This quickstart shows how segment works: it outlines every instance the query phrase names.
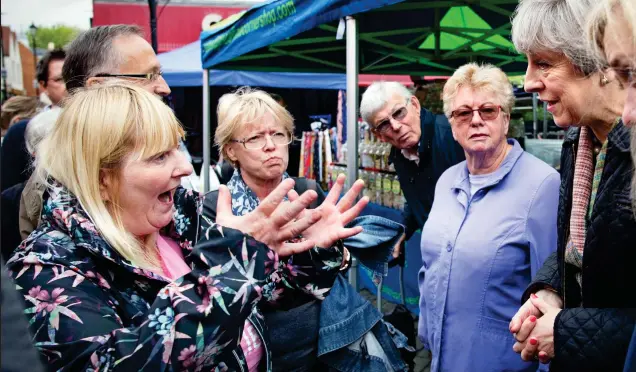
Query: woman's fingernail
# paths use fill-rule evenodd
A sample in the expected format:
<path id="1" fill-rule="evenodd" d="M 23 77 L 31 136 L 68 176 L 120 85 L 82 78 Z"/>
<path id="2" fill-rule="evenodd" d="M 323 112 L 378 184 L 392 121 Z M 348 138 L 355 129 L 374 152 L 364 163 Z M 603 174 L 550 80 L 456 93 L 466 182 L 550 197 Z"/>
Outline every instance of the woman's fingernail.
<path id="1" fill-rule="evenodd" d="M 530 316 L 529 318 L 530 322 L 534 322 L 532 323 L 536 322 L 537 319 L 536 316 Z"/>
<path id="2" fill-rule="evenodd" d="M 533 293 L 532 292 L 531 297 L 536 299 L 537 298 L 539 297 L 535 294 Z"/>
<path id="3" fill-rule="evenodd" d="M 537 339 L 533 338 L 530 338 L 529 343 L 534 346 L 535 345 L 538 343 Z"/>

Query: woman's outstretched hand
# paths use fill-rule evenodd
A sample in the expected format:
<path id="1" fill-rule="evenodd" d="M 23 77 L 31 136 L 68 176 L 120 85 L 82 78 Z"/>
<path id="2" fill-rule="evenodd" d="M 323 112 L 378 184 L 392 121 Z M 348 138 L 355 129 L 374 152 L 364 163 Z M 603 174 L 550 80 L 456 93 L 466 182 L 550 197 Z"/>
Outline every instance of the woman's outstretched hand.
<path id="1" fill-rule="evenodd" d="M 317 208 L 313 210 L 308 210 L 303 213 L 319 213 L 320 219 L 315 223 L 308 227 L 303 233 L 303 237 L 314 242 L 319 247 L 324 248 L 328 248 L 334 245 L 338 240 L 347 238 L 362 232 L 362 227 L 345 228 L 346 225 L 359 215 L 366 206 L 368 202 L 368 197 L 361 198 L 356 204 L 355 201 L 364 188 L 364 182 L 361 180 L 357 180 L 343 197 L 339 200 L 340 195 L 344 187 L 345 176 L 341 174 L 338 177 L 332 188 L 321 205 Z M 290 190 L 289 195 L 290 201 L 295 202 L 301 198 L 294 190 Z"/>
<path id="2" fill-rule="evenodd" d="M 311 238 L 307 237 L 303 241 L 291 243 L 289 240 L 302 234 L 304 235 L 308 228 L 321 221 L 322 214 L 317 210 L 305 210 L 317 197 L 317 193 L 312 190 L 307 191 L 290 202 L 284 202 L 284 196 L 293 191 L 294 183 L 293 179 L 286 179 L 273 190 L 259 205 L 255 210 L 243 216 L 236 216 L 232 214 L 231 199 L 231 194 L 225 185 L 220 186 L 217 207 L 216 224 L 238 230 L 253 237 L 257 240 L 265 244 L 271 249 L 277 252 L 279 256 L 287 256 L 305 251 L 319 244 Z"/>

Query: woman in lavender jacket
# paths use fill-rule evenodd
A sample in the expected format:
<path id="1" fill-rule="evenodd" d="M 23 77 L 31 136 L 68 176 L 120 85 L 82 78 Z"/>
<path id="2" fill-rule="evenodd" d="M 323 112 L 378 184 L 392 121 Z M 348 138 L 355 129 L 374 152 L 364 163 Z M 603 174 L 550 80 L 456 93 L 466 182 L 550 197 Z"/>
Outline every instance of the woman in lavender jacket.
<path id="1" fill-rule="evenodd" d="M 514 98 L 511 86 L 505 74 L 498 68 L 488 65 L 482 66 L 472 63 L 459 68 L 447 82 L 443 92 L 444 110 L 450 121 L 454 137 L 465 151 L 466 161 L 449 168 L 441 177 L 436 186 L 434 203 L 429 217 L 423 229 L 421 247 L 423 265 L 419 273 L 420 303 L 419 337 L 432 354 L 431 371 L 516 371 L 537 370 L 540 364 L 522 362 L 512 349 L 515 340 L 509 332 L 509 322 L 517 310 L 522 293 L 544 261 L 556 248 L 557 239 L 556 222 L 560 179 L 558 173 L 544 162 L 525 152 L 515 140 L 506 138 Z"/>

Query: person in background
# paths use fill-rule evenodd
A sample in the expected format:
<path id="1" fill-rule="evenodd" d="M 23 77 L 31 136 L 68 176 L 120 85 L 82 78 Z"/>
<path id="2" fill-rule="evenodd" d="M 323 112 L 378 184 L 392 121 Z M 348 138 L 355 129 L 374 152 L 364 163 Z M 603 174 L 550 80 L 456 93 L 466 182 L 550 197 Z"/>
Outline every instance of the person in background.
<path id="1" fill-rule="evenodd" d="M 112 82 L 73 92 L 50 135 L 40 144 L 35 175 L 47 185 L 41 223 L 9 260 L 7 266 L 26 303 L 33 340 L 50 370 L 242 370 L 270 370 L 271 362 L 242 335 L 246 332 L 253 336 L 254 309 L 268 294 L 266 287 L 279 294 L 288 289 L 269 284 L 282 280 L 294 287 L 314 286 L 320 294 L 328 290 L 319 283 L 337 272 L 343 258 L 338 252 L 320 254 L 310 267 L 302 267 L 303 275 L 277 264 L 279 258 L 314 248 L 316 243 L 305 230 L 319 223 L 321 234 L 337 239 L 357 231 L 344 229 L 339 222 L 342 215 L 355 217 L 357 211 L 351 207 L 361 188 L 351 189 L 337 205 L 331 202 L 332 221 L 304 209 L 318 196 L 311 190 L 288 203 L 282 200 L 295 184 L 291 180 L 281 183 L 263 202 L 262 206 L 243 216 L 234 216 L 231 211 L 231 195 L 225 186 L 220 188 L 216 224 L 209 224 L 198 215 L 202 199 L 198 193 L 180 187 L 180 177 L 192 172 L 192 167 L 177 149 L 184 133 L 173 112 L 158 97 L 135 85 Z M 303 241 L 287 242 L 300 234 L 306 237 Z"/>
<path id="2" fill-rule="evenodd" d="M 2 106 L 0 114 L 0 127 L 2 138 L 3 139 L 10 126 L 22 120 L 28 120 L 38 113 L 44 106 L 36 97 L 16 96 L 8 99 Z"/>
<path id="3" fill-rule="evenodd" d="M 442 174 L 436 186 L 432 209 L 422 231 L 421 251 L 423 265 L 419 273 L 420 303 L 419 336 L 425 347 L 432 351 L 431 371 L 536 371 L 539 363 L 525 364 L 512 350 L 513 340 L 507 326 L 518 308 L 518 301 L 524 290 L 547 257 L 556 250 L 556 229 L 558 193 L 560 179 L 556 170 L 523 150 L 515 139 L 507 139 L 511 111 L 514 105 L 513 89 L 505 73 L 495 66 L 471 63 L 458 68 L 443 88 L 444 112 L 450 121 L 453 135 L 465 151 L 466 161 L 452 167 Z"/>
<path id="4" fill-rule="evenodd" d="M 25 131 L 29 120 L 23 120 L 11 126 L 4 137 L 0 151 L 0 171 L 3 173 L 0 181 L 0 190 L 2 191 L 14 185 L 25 181 L 30 177 L 31 171 L 30 162 L 31 156 L 26 149 L 25 142 Z M 59 106 L 62 101 L 66 96 L 66 89 L 62 75 L 62 67 L 67 54 L 64 50 L 59 49 L 48 52 L 38 63 L 36 78 L 39 83 L 40 90 L 43 91 L 52 103 L 52 106 Z"/>
<path id="5" fill-rule="evenodd" d="M 152 46 L 145 40 L 143 31 L 139 26 L 120 24 L 94 27 L 80 34 L 68 47 L 68 57 L 63 71 L 63 75 L 70 93 L 75 89 L 114 80 L 123 80 L 139 85 L 150 92 L 162 97 L 167 100 L 171 91 L 162 75 L 161 66 Z M 197 191 L 200 187 L 200 179 L 193 174 L 182 178 L 182 186 Z M 191 164 L 193 159 L 183 141 L 179 148 Z M 216 181 L 211 177 L 212 185 Z"/>
<path id="6" fill-rule="evenodd" d="M 600 66 L 609 66 L 616 77 L 628 91 L 626 100 L 622 115 L 623 123 L 631 128 L 631 146 L 632 162 L 636 165 L 636 123 L 636 5 L 633 1 L 625 0 L 605 0 L 600 2 L 588 19 L 588 32 L 591 49 L 596 52 L 599 57 Z M 627 352 L 623 372 L 636 372 L 636 329 L 635 327 Z M 636 172 L 632 178 L 631 191 L 632 207 L 636 216 Z"/>
<path id="7" fill-rule="evenodd" d="M 528 60 L 525 84 L 525 90 L 539 95 L 553 115 L 556 125 L 567 129 L 561 155 L 561 181 L 558 216 L 558 252 L 548 258 L 522 296 L 522 305 L 510 324 L 510 330 L 518 342 L 513 346 L 523 360 L 549 362 L 551 371 L 622 371 L 636 317 L 636 282 L 632 271 L 636 260 L 636 222 L 630 198 L 634 164 L 630 154 L 630 131 L 621 118 L 628 89 L 629 74 L 622 77 L 606 69 L 598 70 L 597 55 L 589 49 L 585 31 L 586 20 L 597 0 L 521 0 L 512 21 L 512 39 L 518 51 L 525 54 Z M 614 67 L 634 65 L 626 61 Z M 619 45 L 624 46 L 630 43 L 623 40 Z"/>
<path id="8" fill-rule="evenodd" d="M 465 159 L 464 151 L 453 138 L 448 120 L 444 115 L 434 115 L 420 105 L 419 101 L 408 89 L 398 82 L 383 82 L 371 84 L 363 95 L 360 105 L 361 118 L 368 123 L 380 141 L 390 143 L 392 147 L 389 160 L 394 164 L 407 204 L 404 209 L 405 234 L 395 247 L 394 258 L 399 255 L 401 244 L 410 238 L 413 233 L 424 226 L 433 203 L 435 186 L 441 174 L 449 168 Z"/>
<path id="9" fill-rule="evenodd" d="M 28 181 L 22 182 L 2 191 L 2 223 L 2 232 L 0 236 L 2 256 L 6 261 L 22 240 L 26 239 L 29 234 L 39 223 L 42 201 L 42 195 L 45 189 L 45 185 L 37 181 L 37 177 L 30 177 Z M 42 140 L 50 133 L 61 111 L 60 107 L 54 107 L 37 115 L 30 121 L 25 134 L 27 152 L 31 155 L 31 163 L 35 163 L 38 147 Z"/>

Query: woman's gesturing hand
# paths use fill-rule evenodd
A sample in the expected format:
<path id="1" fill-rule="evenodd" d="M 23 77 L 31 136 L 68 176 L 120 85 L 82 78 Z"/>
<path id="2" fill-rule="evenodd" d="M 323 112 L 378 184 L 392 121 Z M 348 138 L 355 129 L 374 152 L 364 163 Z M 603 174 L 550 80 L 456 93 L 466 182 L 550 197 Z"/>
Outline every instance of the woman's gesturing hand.
<path id="1" fill-rule="evenodd" d="M 320 220 L 315 223 L 305 230 L 302 237 L 314 241 L 316 245 L 322 248 L 328 248 L 332 246 L 340 239 L 344 239 L 362 232 L 362 227 L 345 228 L 346 225 L 359 215 L 366 206 L 368 202 L 368 197 L 363 197 L 356 204 L 355 201 L 364 188 L 364 182 L 361 180 L 357 180 L 343 197 L 339 200 L 340 195 L 344 187 L 345 176 L 340 174 L 324 201 L 318 208 L 314 209 L 314 213 L 319 213 Z M 298 194 L 292 189 L 289 194 L 290 200 L 294 201 L 298 200 Z"/>
<path id="2" fill-rule="evenodd" d="M 216 224 L 238 230 L 253 237 L 275 251 L 281 256 L 286 256 L 302 252 L 313 247 L 319 243 L 310 238 L 300 242 L 291 243 L 287 241 L 303 233 L 310 227 L 320 221 L 322 216 L 319 211 L 305 210 L 317 197 L 316 192 L 311 190 L 307 191 L 290 202 L 283 202 L 284 198 L 294 187 L 294 180 L 286 179 L 273 190 L 259 205 L 255 210 L 243 216 L 236 216 L 232 214 L 231 199 L 231 194 L 225 185 L 220 186 L 217 207 Z"/>

